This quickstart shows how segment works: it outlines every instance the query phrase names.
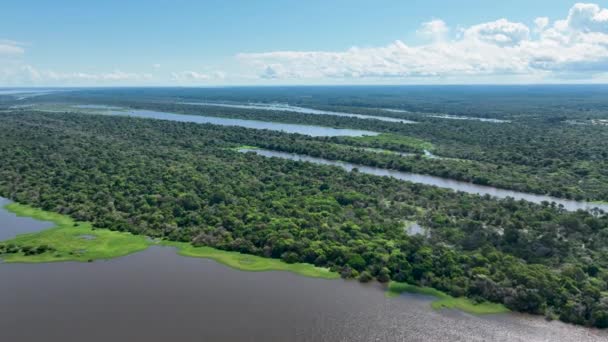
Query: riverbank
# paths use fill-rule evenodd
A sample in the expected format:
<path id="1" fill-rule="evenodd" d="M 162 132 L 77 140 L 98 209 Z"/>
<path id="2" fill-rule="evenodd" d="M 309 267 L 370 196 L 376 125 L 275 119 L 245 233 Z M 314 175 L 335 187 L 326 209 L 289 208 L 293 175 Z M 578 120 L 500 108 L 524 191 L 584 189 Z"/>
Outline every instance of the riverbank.
<path id="1" fill-rule="evenodd" d="M 210 259 L 235 269 L 254 272 L 269 271 L 286 271 L 309 277 L 329 279 L 335 279 L 340 278 L 338 274 L 327 269 L 304 263 L 289 264 L 280 260 L 220 250 L 209 247 L 197 247 L 188 243 L 167 241 L 155 242 L 144 236 L 140 236 L 129 233 L 94 228 L 89 222 L 77 222 L 67 216 L 42 210 L 17 203 L 11 203 L 3 208 L 19 216 L 29 217 L 39 220 L 52 222 L 56 226 L 40 232 L 20 235 L 13 239 L 0 242 L 0 246 L 14 246 L 12 250 L 20 250 L 15 253 L 4 254 L 0 258 L 7 263 L 41 263 L 67 261 L 87 262 L 97 260 L 113 259 L 142 251 L 155 244 L 177 248 L 179 255 L 191 257 Z M 43 247 L 44 252 L 37 254 L 30 254 L 23 251 L 24 246 L 26 250 L 34 250 Z"/>
<path id="2" fill-rule="evenodd" d="M 477 315 L 492 314 L 497 314 L 510 312 L 510 310 L 501 304 L 486 302 L 477 303 L 468 298 L 462 297 L 453 297 L 443 292 L 433 288 L 416 286 L 407 283 L 391 282 L 387 286 L 386 296 L 390 298 L 398 296 L 404 293 L 411 293 L 431 296 L 437 298 L 431 304 L 432 308 L 437 310 L 444 309 L 456 309 L 468 313 Z"/>
<path id="3" fill-rule="evenodd" d="M 311 264 L 299 263 L 290 264 L 277 259 L 267 258 L 235 252 L 221 250 L 209 247 L 199 246 L 194 246 L 191 244 L 182 242 L 162 241 L 160 245 L 173 247 L 177 249 L 179 255 L 190 257 L 211 259 L 222 264 L 238 270 L 253 272 L 278 271 L 286 271 L 309 277 L 328 279 L 335 279 L 339 278 L 339 274 L 328 269 L 317 267 Z"/>
<path id="4" fill-rule="evenodd" d="M 77 222 L 67 216 L 38 209 L 16 203 L 7 204 L 5 209 L 19 216 L 30 217 L 39 220 L 53 222 L 55 226 L 40 232 L 20 235 L 13 239 L 1 242 L 0 245 L 13 245 L 21 251 L 2 255 L 2 260 L 7 263 L 38 263 L 68 261 L 84 262 L 102 259 L 110 259 L 128 255 L 147 249 L 150 244 L 145 236 L 139 236 L 128 233 L 93 228 L 91 224 L 86 222 Z M 37 254 L 28 254 L 22 250 L 25 248 L 36 248 L 43 247 L 44 252 Z"/>
<path id="5" fill-rule="evenodd" d="M 571 211 L 582 210 L 591 210 L 597 207 L 606 211 L 608 210 L 608 205 L 603 205 L 592 202 L 579 201 L 553 197 L 548 195 L 542 195 L 517 191 L 485 185 L 480 185 L 462 181 L 419 173 L 404 172 L 386 168 L 376 167 L 352 163 L 339 160 L 328 159 L 301 154 L 264 149 L 242 149 L 238 152 L 253 152 L 264 157 L 275 157 L 297 161 L 303 161 L 323 165 L 328 165 L 337 166 L 349 172 L 355 169 L 359 172 L 376 176 L 389 177 L 409 182 L 435 186 L 441 188 L 468 193 L 469 194 L 483 196 L 487 195 L 499 199 L 503 199 L 512 198 L 516 200 L 523 200 L 537 204 L 552 203 L 563 206 L 565 210 Z"/>
<path id="6" fill-rule="evenodd" d="M 94 228 L 89 222 L 77 222 L 68 216 L 50 212 L 17 203 L 10 203 L 3 208 L 19 216 L 52 222 L 55 226 L 40 232 L 20 235 L 13 239 L 0 242 L 0 247 L 6 248 L 11 245 L 13 252 L 0 255 L 4 263 L 42 263 L 71 261 L 80 262 L 113 259 L 142 251 L 153 245 L 157 245 L 175 248 L 180 256 L 210 259 L 236 270 L 252 272 L 285 271 L 312 278 L 331 279 L 338 279 L 340 274 L 310 264 L 300 263 L 289 264 L 280 260 L 201 246 L 194 246 L 186 242 L 158 241 L 129 233 Z M 491 303 L 476 303 L 466 298 L 455 298 L 433 288 L 421 287 L 404 283 L 390 282 L 387 288 L 386 297 L 395 297 L 403 293 L 429 295 L 437 298 L 431 305 L 433 309 L 457 309 L 474 315 L 504 313 L 510 311 L 502 305 Z M 30 252 L 42 248 L 42 252 Z"/>

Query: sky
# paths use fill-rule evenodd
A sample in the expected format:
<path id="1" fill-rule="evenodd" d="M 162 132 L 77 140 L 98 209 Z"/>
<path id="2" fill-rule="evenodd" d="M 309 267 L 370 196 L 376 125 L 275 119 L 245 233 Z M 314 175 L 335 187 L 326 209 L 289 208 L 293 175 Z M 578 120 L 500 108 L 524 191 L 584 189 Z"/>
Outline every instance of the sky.
<path id="1" fill-rule="evenodd" d="M 501 1 L 479 0 L 409 0 L 267 0 L 131 1 L 3 0 L 0 6 L 0 87 L 33 86 L 217 86 L 240 85 L 371 84 L 520 84 L 543 83 L 608 83 L 608 0 L 585 3 L 560 0 L 517 0 Z"/>

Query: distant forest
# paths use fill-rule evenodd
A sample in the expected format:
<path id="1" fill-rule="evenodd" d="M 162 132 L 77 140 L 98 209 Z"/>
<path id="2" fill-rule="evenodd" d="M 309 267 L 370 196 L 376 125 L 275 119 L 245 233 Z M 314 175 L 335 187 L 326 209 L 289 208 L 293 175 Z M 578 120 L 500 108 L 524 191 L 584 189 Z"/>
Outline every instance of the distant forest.
<path id="1" fill-rule="evenodd" d="M 212 115 L 310 123 L 366 129 L 388 134 L 375 138 L 320 138 L 240 128 L 74 113 L 46 113 L 28 109 L 10 110 L 0 113 L 0 196 L 93 223 L 98 227 L 281 259 L 289 263 L 305 262 L 333 269 L 347 278 L 390 280 L 434 287 L 453 295 L 501 303 L 514 310 L 544 315 L 578 324 L 608 327 L 608 216 L 598 212 L 568 212 L 552 206 L 469 195 L 442 189 L 323 166 L 235 152 L 236 147 L 247 144 L 445 176 L 574 198 L 608 200 L 606 128 L 589 124 L 572 125 L 566 122 L 604 115 L 604 103 L 590 101 L 584 116 L 549 100 L 531 100 L 527 113 L 522 112 L 524 97 L 477 100 L 479 107 L 444 112 L 508 119 L 510 124 L 434 119 L 421 114 L 450 107 L 449 91 L 440 94 L 432 109 L 427 96 L 416 101 L 392 96 L 390 91 L 379 87 L 371 95 L 346 97 L 336 90 L 319 99 L 303 93 L 299 104 L 365 113 L 379 113 L 371 108 L 383 106 L 419 111 L 402 115 L 420 123 L 408 125 L 347 118 L 264 111 L 246 111 L 173 105 L 180 92 L 157 98 L 158 89 L 86 91 L 38 97 L 32 101 L 99 103 Z M 415 159 L 399 162 L 396 155 L 362 149 L 375 148 L 421 154 L 427 146 L 444 159 Z M 266 98 L 243 92 L 238 100 L 293 102 L 293 97 L 281 94 Z M 427 235 L 407 235 L 408 223 L 417 222 L 429 231 Z M 512 107 L 480 113 L 485 106 L 494 107 L 498 100 Z M 237 100 L 232 98 L 207 95 L 206 100 Z M 181 92 L 180 99 L 194 97 Z M 386 98 L 376 94 L 385 90 Z"/>

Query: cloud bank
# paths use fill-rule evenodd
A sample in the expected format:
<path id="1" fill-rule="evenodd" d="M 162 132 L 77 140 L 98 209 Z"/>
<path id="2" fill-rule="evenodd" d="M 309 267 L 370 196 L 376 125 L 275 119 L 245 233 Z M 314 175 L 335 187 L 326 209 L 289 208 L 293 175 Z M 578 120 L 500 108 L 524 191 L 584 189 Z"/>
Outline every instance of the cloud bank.
<path id="1" fill-rule="evenodd" d="M 76 85 L 84 83 L 91 84 L 102 84 L 106 83 L 113 84 L 128 81 L 146 81 L 152 78 L 151 74 L 130 73 L 117 70 L 111 72 L 101 73 L 69 72 L 58 72 L 50 70 L 40 70 L 30 65 L 11 62 L 9 66 L 0 68 L 0 82 L 6 85 L 34 85 L 49 84 Z"/>
<path id="2" fill-rule="evenodd" d="M 218 71 L 210 73 L 204 73 L 193 71 L 182 71 L 180 72 L 173 72 L 171 75 L 171 80 L 176 82 L 183 83 L 193 82 L 195 83 L 203 81 L 207 81 L 224 79 L 225 76 L 224 73 Z"/>
<path id="3" fill-rule="evenodd" d="M 443 20 L 436 19 L 422 24 L 417 34 L 427 39 L 427 43 L 413 46 L 399 40 L 385 46 L 361 48 L 354 47 L 344 51 L 276 51 L 257 53 L 243 53 L 237 55 L 238 60 L 257 70 L 258 76 L 265 79 L 338 79 L 391 78 L 426 78 L 494 76 L 532 76 L 538 79 L 570 79 L 575 78 L 588 79 L 608 72 L 608 11 L 596 4 L 577 3 L 573 5 L 565 18 L 552 22 L 546 17 L 536 18 L 533 27 L 503 18 L 495 21 L 477 24 L 463 29 L 452 30 Z"/>

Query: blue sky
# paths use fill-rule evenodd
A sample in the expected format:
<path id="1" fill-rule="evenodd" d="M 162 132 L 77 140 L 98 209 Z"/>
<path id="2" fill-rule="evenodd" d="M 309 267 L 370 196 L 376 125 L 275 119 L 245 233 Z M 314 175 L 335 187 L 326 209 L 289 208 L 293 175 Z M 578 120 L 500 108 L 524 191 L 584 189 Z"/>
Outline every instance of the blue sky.
<path id="1" fill-rule="evenodd" d="M 133 85 L 329 84 L 504 83 L 578 83 L 605 82 L 608 69 L 608 13 L 606 0 L 585 4 L 562 0 L 494 1 L 467 0 L 453 1 L 343 1 L 291 0 L 245 1 L 60 1 L 3 0 L 0 13 L 0 86 Z"/>

